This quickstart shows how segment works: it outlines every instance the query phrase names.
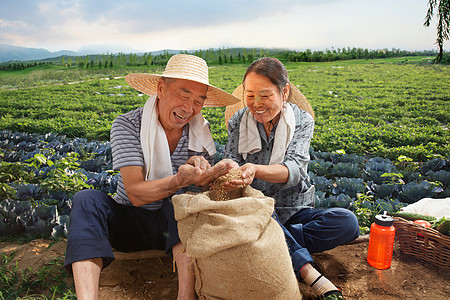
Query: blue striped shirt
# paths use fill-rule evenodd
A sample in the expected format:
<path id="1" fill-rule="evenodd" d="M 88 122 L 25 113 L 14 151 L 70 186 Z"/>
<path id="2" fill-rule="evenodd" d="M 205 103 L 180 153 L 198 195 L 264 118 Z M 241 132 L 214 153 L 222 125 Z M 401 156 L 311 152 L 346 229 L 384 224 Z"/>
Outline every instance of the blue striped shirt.
<path id="1" fill-rule="evenodd" d="M 115 119 L 112 125 L 110 137 L 111 141 L 113 164 L 114 170 L 120 170 L 120 168 L 128 166 L 139 166 L 145 168 L 144 159 L 140 141 L 140 132 L 143 109 L 142 107 L 119 116 Z M 208 160 L 211 165 L 214 161 L 214 157 L 205 152 L 195 152 L 188 149 L 189 129 L 189 124 L 184 126 L 182 136 L 175 150 L 171 156 L 173 174 L 177 173 L 179 167 L 187 161 L 189 157 L 199 155 L 203 156 Z M 134 205 L 128 199 L 121 175 L 119 175 L 117 189 L 117 193 L 113 199 L 120 204 L 130 206 Z M 162 200 L 141 206 L 146 209 L 153 210 L 161 208 Z M 189 186 L 178 191 L 177 193 L 184 193 L 188 191 L 195 192 L 200 192 L 200 188 L 195 186 Z"/>

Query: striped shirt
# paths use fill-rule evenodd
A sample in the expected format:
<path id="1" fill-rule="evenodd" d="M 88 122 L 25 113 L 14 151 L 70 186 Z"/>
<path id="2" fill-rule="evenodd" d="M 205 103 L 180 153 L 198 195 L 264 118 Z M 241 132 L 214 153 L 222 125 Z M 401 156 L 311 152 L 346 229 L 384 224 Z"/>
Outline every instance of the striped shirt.
<path id="1" fill-rule="evenodd" d="M 119 116 L 114 121 L 111 130 L 111 141 L 113 164 L 114 170 L 120 170 L 120 168 L 128 166 L 139 166 L 145 168 L 144 159 L 140 141 L 140 132 L 143 109 L 142 107 Z M 205 152 L 195 152 L 188 149 L 189 128 L 189 124 L 184 126 L 182 136 L 175 150 L 171 155 L 172 169 L 173 174 L 177 173 L 179 167 L 187 161 L 189 157 L 199 155 L 204 156 L 212 165 L 214 161 L 214 157 Z M 126 193 L 122 177 L 119 173 L 119 178 L 117 188 L 117 193 L 114 198 L 115 201 L 121 204 L 129 206 L 133 205 L 129 200 Z M 141 206 L 146 209 L 153 210 L 161 208 L 163 198 L 161 200 Z M 188 187 L 180 189 L 177 194 L 189 191 L 194 192 L 200 192 L 200 188 L 192 185 Z"/>

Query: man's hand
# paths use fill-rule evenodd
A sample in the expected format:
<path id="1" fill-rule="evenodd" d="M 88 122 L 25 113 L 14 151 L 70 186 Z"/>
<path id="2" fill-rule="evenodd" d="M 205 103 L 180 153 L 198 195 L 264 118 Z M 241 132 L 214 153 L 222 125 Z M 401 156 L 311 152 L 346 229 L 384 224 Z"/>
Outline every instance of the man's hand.
<path id="1" fill-rule="evenodd" d="M 186 164 L 192 165 L 193 167 L 197 167 L 204 171 L 210 168 L 211 167 L 208 161 L 202 156 L 192 156 L 187 160 Z"/>
<path id="2" fill-rule="evenodd" d="M 199 186 L 203 186 L 208 184 L 213 180 L 227 173 L 231 169 L 237 165 L 236 163 L 231 160 L 223 160 L 211 167 L 204 157 L 196 156 L 188 159 L 188 160 L 184 165 L 180 166 L 178 170 L 177 177 L 179 177 L 179 184 L 182 186 L 187 186 L 193 184 Z"/>

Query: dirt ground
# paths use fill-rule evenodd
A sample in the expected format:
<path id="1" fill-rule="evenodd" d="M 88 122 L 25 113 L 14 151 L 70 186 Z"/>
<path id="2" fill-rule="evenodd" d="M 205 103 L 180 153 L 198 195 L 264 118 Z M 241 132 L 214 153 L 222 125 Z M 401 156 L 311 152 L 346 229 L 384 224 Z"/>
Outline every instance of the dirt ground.
<path id="1" fill-rule="evenodd" d="M 421 299 L 446 300 L 450 299 L 450 280 L 449 269 L 444 269 L 402 254 L 396 242 L 391 269 L 377 270 L 367 264 L 366 258 L 368 242 L 359 243 L 340 246 L 332 250 L 313 255 L 315 260 L 314 266 L 333 282 L 342 289 L 346 299 Z M 177 285 L 176 275 L 172 270 L 172 260 L 168 257 L 126 261 L 116 261 L 102 272 L 99 294 L 101 299 L 113 300 L 118 299 L 176 299 Z M 38 269 L 49 263 L 53 257 L 64 256 L 66 241 L 60 241 L 56 243 L 46 240 L 35 240 L 22 245 L 8 243 L 0 243 L 0 252 L 7 253 L 15 252 L 15 258 L 19 269 L 31 268 Z M 311 289 L 301 282 L 299 285 L 305 299 L 314 299 Z"/>

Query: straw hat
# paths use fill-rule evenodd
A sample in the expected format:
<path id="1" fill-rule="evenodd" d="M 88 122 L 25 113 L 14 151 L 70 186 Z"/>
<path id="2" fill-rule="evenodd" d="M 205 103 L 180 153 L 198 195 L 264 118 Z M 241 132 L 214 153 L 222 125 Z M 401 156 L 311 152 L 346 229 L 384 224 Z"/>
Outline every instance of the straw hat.
<path id="1" fill-rule="evenodd" d="M 209 84 L 208 75 L 208 67 L 206 63 L 202 58 L 193 55 L 179 54 L 171 57 L 167 63 L 165 70 L 162 75 L 157 74 L 139 73 L 134 73 L 127 75 L 125 79 L 130 86 L 143 93 L 149 95 L 157 94 L 157 86 L 161 77 L 190 80 L 204 84 L 208 86 L 207 98 L 203 107 L 217 107 L 230 105 L 239 101 L 239 99 L 221 89 Z"/>
<path id="2" fill-rule="evenodd" d="M 307 111 L 314 119 L 314 112 L 310 104 L 306 98 L 298 88 L 292 84 L 290 84 L 290 94 L 287 101 L 297 105 L 301 109 Z M 246 105 L 244 98 L 244 88 L 241 83 L 234 91 L 232 94 L 238 98 L 239 98 L 239 102 L 232 105 L 226 107 L 225 114 L 225 123 L 228 128 L 228 122 L 231 117 L 239 110 L 245 107 Z"/>

